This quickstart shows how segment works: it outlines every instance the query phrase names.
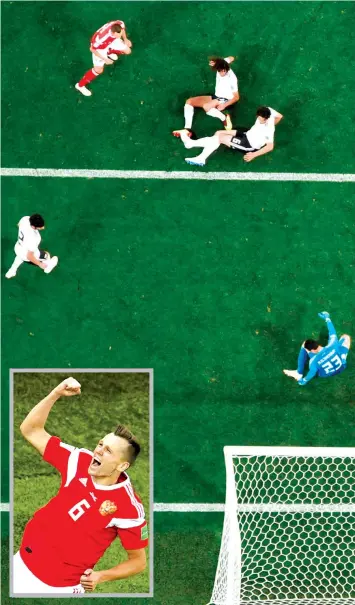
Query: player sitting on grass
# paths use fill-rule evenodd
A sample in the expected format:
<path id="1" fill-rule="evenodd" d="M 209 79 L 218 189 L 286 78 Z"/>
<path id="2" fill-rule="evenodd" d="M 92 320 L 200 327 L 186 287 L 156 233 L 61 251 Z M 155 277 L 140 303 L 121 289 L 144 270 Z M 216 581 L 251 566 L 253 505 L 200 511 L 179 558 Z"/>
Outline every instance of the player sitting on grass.
<path id="1" fill-rule="evenodd" d="M 44 427 L 52 407 L 60 397 L 81 394 L 80 384 L 74 378 L 67 378 L 31 410 L 20 427 L 22 435 L 43 456 L 43 460 L 55 467 L 61 473 L 62 481 L 58 493 L 43 507 L 37 510 L 25 528 L 20 549 L 14 557 L 13 572 L 13 592 L 25 594 L 56 593 L 76 594 L 94 590 L 98 583 L 125 578 L 143 571 L 146 565 L 147 527 L 142 503 L 134 491 L 126 471 L 134 462 L 140 451 L 140 447 L 133 435 L 122 425 L 101 439 L 93 452 L 85 449 L 78 449 L 62 442 L 60 438 L 51 436 Z M 127 560 L 110 569 L 95 572 L 93 568 L 116 537 L 120 539 L 127 554 Z"/>
<path id="2" fill-rule="evenodd" d="M 18 239 L 14 248 L 16 256 L 12 265 L 5 275 L 8 279 L 15 277 L 18 269 L 24 262 L 30 263 L 36 265 L 46 273 L 50 273 L 55 268 L 58 263 L 58 257 L 54 256 L 51 258 L 48 252 L 39 249 L 39 245 L 41 241 L 41 236 L 39 232 L 45 228 L 44 218 L 38 214 L 32 214 L 34 215 L 22 217 L 18 224 Z"/>
<path id="3" fill-rule="evenodd" d="M 86 86 L 104 71 L 104 66 L 112 64 L 120 54 L 130 55 L 132 44 L 127 38 L 125 29 L 125 25 L 123 21 L 112 21 L 102 26 L 93 36 L 91 40 L 90 50 L 92 53 L 93 63 L 94 67 L 84 74 L 81 80 L 74 87 L 85 96 L 91 96 L 92 92 Z"/>
<path id="4" fill-rule="evenodd" d="M 195 106 L 203 108 L 207 115 L 217 118 L 223 122 L 226 130 L 232 130 L 232 123 L 229 113 L 225 114 L 222 113 L 225 109 L 235 103 L 239 100 L 238 81 L 236 76 L 230 67 L 230 63 L 234 62 L 234 57 L 231 56 L 226 58 L 215 58 L 210 60 L 209 64 L 216 73 L 215 95 L 210 95 L 193 97 L 186 100 L 184 108 L 185 125 L 185 129 L 191 130 Z M 173 136 L 179 136 L 177 131 L 173 131 Z"/>
<path id="5" fill-rule="evenodd" d="M 203 147 L 202 153 L 193 158 L 184 158 L 187 163 L 193 165 L 204 166 L 208 157 L 222 144 L 235 151 L 243 152 L 245 161 L 249 162 L 258 157 L 274 150 L 274 136 L 275 126 L 279 123 L 283 116 L 272 108 L 263 106 L 259 108 L 256 113 L 257 118 L 254 125 L 250 129 L 244 128 L 238 128 L 230 132 L 218 131 L 211 137 L 207 137 L 195 140 L 191 139 L 191 132 L 185 129 L 178 131 L 174 131 L 174 135 L 180 137 L 186 148 Z"/>
<path id="6" fill-rule="evenodd" d="M 345 334 L 338 340 L 335 329 L 328 312 L 322 312 L 317 315 L 326 321 L 329 334 L 328 344 L 324 347 L 320 346 L 317 341 L 310 339 L 304 341 L 301 347 L 298 359 L 298 366 L 297 370 L 282 370 L 286 375 L 295 379 L 299 385 L 306 385 L 314 376 L 325 377 L 332 376 L 340 373 L 345 370 L 347 357 L 350 348 L 351 342 L 350 336 Z M 309 361 L 309 369 L 307 375 L 303 377 L 305 366 L 307 361 Z"/>

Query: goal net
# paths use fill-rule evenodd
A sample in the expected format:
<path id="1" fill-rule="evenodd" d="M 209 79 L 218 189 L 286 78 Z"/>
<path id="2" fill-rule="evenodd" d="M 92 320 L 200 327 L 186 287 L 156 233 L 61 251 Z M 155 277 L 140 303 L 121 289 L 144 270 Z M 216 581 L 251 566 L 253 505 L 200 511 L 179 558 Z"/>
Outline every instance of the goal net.
<path id="1" fill-rule="evenodd" d="M 226 470 L 226 498 L 224 524 L 219 558 L 211 601 L 214 605 L 355 605 L 355 448 L 236 447 L 224 447 Z"/>

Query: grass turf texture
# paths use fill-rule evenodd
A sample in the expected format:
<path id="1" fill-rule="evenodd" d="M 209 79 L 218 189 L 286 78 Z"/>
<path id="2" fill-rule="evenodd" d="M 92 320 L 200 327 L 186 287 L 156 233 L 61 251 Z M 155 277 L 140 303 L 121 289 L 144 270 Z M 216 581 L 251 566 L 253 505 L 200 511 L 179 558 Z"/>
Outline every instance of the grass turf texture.
<path id="1" fill-rule="evenodd" d="M 209 2 L 115 2 L 107 2 L 2 2 L 3 38 L 2 84 L 3 100 L 3 165 L 11 167 L 47 167 L 145 169 L 188 169 L 183 160 L 186 153 L 180 142 L 172 139 L 171 130 L 183 126 L 183 105 L 187 97 L 214 93 L 215 76 L 208 66 L 208 56 L 233 54 L 239 57 L 233 66 L 239 79 L 241 100 L 233 110 L 235 124 L 249 126 L 254 122 L 256 108 L 262 104 L 270 105 L 284 114 L 285 119 L 277 128 L 276 151 L 245 166 L 240 155 L 218 153 L 214 161 L 214 169 L 319 172 L 352 172 L 354 164 L 352 150 L 355 142 L 351 119 L 355 99 L 352 60 L 354 4 L 347 2 Z M 114 17 L 125 20 L 133 45 L 132 55 L 120 59 L 92 84 L 93 95 L 89 100 L 75 91 L 74 85 L 92 65 L 89 44 L 90 37 L 97 28 Z M 199 109 L 194 127 L 200 137 L 221 128 L 220 121 L 206 116 Z"/>
<path id="2" fill-rule="evenodd" d="M 129 473 L 136 491 L 142 499 L 149 520 L 149 375 L 145 373 L 95 373 L 83 374 L 75 373 L 74 377 L 82 384 L 82 395 L 74 397 L 63 397 L 54 405 L 45 428 L 51 433 L 60 436 L 64 442 L 93 451 L 99 439 L 113 430 L 119 424 L 125 424 L 135 433 L 142 448 L 142 452 Z M 14 380 L 14 553 L 18 550 L 26 524 L 36 510 L 46 504 L 57 492 L 60 485 L 60 475 L 51 465 L 44 463 L 36 450 L 27 443 L 21 435 L 18 427 L 32 407 L 58 385 L 68 374 L 16 373 Z M 144 573 L 118 582 L 108 582 L 97 587 L 96 592 L 117 593 L 138 593 L 149 592 L 149 564 Z M 113 567 L 126 558 L 120 543 L 117 539 L 107 550 L 95 569 L 107 569 Z"/>
<path id="3" fill-rule="evenodd" d="M 57 270 L 48 276 L 31 266 L 21 266 L 16 278 L 4 284 L 3 309 L 9 319 L 4 326 L 4 342 L 22 343 L 15 349 L 4 346 L 4 366 L 25 367 L 33 363 L 33 351 L 39 368 L 50 364 L 55 367 L 154 367 L 156 372 L 156 452 L 155 475 L 157 501 L 221 501 L 224 493 L 222 445 L 229 444 L 351 445 L 355 439 L 351 421 L 354 402 L 354 371 L 350 352 L 348 369 L 340 376 L 327 380 L 315 379 L 303 388 L 282 374 L 282 368 L 295 368 L 300 344 L 305 337 L 326 337 L 325 325 L 316 312 L 329 309 L 339 334 L 354 333 L 352 299 L 341 294 L 351 288 L 354 252 L 349 235 L 353 217 L 352 184 L 191 182 L 117 181 L 6 178 L 3 184 L 3 197 L 10 202 L 3 217 L 3 230 L 8 244 L 3 259 L 3 274 L 12 261 L 11 241 L 16 237 L 16 221 L 31 208 L 39 212 L 37 200 L 45 200 L 47 227 L 42 244 L 61 258 Z M 214 466 L 220 479 L 206 469 L 206 460 Z"/>
<path id="4" fill-rule="evenodd" d="M 24 214 L 43 211 L 48 227 L 43 236 L 43 246 L 61 257 L 59 267 L 47 277 L 34 267 L 22 266 L 16 278 L 3 284 L 3 454 L 4 500 L 8 483 L 7 463 L 8 367 L 96 367 L 155 367 L 155 501 L 222 501 L 224 497 L 223 444 L 354 446 L 354 374 L 351 351 L 347 372 L 331 380 L 315 380 L 303 389 L 280 373 L 283 367 L 294 367 L 302 338 L 326 334 L 316 311 L 330 310 L 338 332 L 354 333 L 351 295 L 353 268 L 353 185 L 345 184 L 110 181 L 6 178 L 3 182 L 3 275 L 12 262 L 17 220 Z M 275 152 L 245 166 L 240 155 L 222 149 L 210 160 L 209 170 L 324 172 L 352 172 L 354 136 L 350 121 L 354 92 L 351 62 L 353 4 L 345 2 L 209 3 L 115 3 L 115 15 L 111 3 L 3 3 L 3 166 L 184 170 L 185 149 L 169 132 L 183 124 L 183 104 L 187 96 L 213 91 L 214 75 L 207 66 L 207 54 L 238 54 L 235 70 L 240 80 L 241 100 L 234 112 L 236 124 L 250 125 L 258 104 L 267 103 L 286 115 L 277 130 Z M 133 601 L 134 605 L 167 605 L 207 603 L 212 588 L 222 526 L 222 515 L 159 514 L 155 516 L 155 599 Z M 92 85 L 93 97 L 85 100 L 72 87 L 89 66 L 88 37 L 113 15 L 125 20 L 134 45 L 132 56 L 122 58 Z M 194 126 L 200 136 L 213 133 L 220 123 L 197 111 Z"/>

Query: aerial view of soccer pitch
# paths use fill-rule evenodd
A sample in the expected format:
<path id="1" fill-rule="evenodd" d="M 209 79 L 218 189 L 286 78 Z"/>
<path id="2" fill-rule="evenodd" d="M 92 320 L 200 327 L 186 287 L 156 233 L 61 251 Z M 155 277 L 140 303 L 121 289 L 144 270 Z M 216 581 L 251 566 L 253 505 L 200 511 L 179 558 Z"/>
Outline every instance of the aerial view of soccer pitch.
<path id="1" fill-rule="evenodd" d="M 282 373 L 284 368 L 296 369 L 300 344 L 307 338 L 327 343 L 327 326 L 317 313 L 328 310 L 338 334 L 355 335 L 354 306 L 354 126 L 355 82 L 353 64 L 355 2 L 343 1 L 219 1 L 203 2 L 189 0 L 178 2 L 2 1 L 2 385 L 2 603 L 21 602 L 9 597 L 9 368 L 59 368 L 69 376 L 72 368 L 154 368 L 154 598 L 129 598 L 132 605 L 205 605 L 211 598 L 222 535 L 225 492 L 224 446 L 354 447 L 355 365 L 351 349 L 345 371 L 327 380 L 315 378 L 304 387 Z M 231 111 L 233 125 L 252 126 L 258 106 L 270 106 L 285 116 L 275 130 L 275 150 L 249 163 L 224 146 L 214 153 L 205 168 L 188 166 L 183 159 L 194 154 L 170 133 L 184 126 L 184 102 L 190 96 L 213 94 L 216 75 L 208 66 L 209 56 L 236 56 L 232 67 L 238 78 L 240 99 Z M 83 97 L 74 86 L 91 66 L 90 37 L 100 26 L 116 18 L 124 21 L 133 47 L 130 56 L 122 56 L 89 86 L 93 96 Z M 18 220 L 35 212 L 44 216 L 43 247 L 60 260 L 50 275 L 24 263 L 12 280 L 3 277 L 13 262 Z M 222 124 L 199 109 L 195 113 L 193 127 L 199 137 L 211 136 Z M 40 483 L 25 454 L 21 476 Z M 346 579 L 348 604 L 355 601 L 355 580 Z M 271 594 L 267 586 L 258 594 L 261 602 Z M 30 598 L 25 603 L 42 604 L 46 599 Z M 112 598 L 102 596 L 101 603 L 114 603 Z M 82 448 L 83 429 L 76 432 Z"/>

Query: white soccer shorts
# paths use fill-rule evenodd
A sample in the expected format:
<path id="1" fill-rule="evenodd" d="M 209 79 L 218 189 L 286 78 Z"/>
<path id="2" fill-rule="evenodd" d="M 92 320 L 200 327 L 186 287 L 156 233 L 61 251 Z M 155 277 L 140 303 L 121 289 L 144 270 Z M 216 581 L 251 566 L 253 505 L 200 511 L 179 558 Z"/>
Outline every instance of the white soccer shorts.
<path id="1" fill-rule="evenodd" d="M 116 38 L 110 45 L 109 49 L 121 50 L 125 50 L 128 48 L 121 38 Z M 92 53 L 93 65 L 96 66 L 101 67 L 105 65 L 105 62 L 94 54 L 95 53 Z M 108 49 L 98 49 L 98 52 L 106 57 L 108 53 Z"/>
<path id="2" fill-rule="evenodd" d="M 72 595 L 85 593 L 84 589 L 80 584 L 70 587 L 53 587 L 46 584 L 39 580 L 26 566 L 21 557 L 19 551 L 13 556 L 12 581 L 12 590 L 14 595 L 23 594 L 72 594 Z"/>
<path id="3" fill-rule="evenodd" d="M 23 262 L 30 262 L 27 257 L 28 250 L 22 246 L 22 245 L 17 242 L 15 245 L 14 249 L 16 256 L 20 258 Z M 40 250 L 37 248 L 33 253 L 36 259 L 40 259 Z"/>

